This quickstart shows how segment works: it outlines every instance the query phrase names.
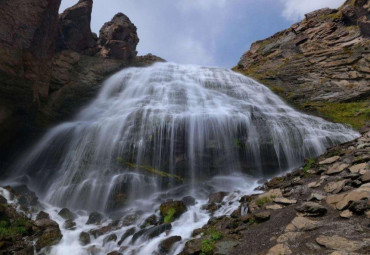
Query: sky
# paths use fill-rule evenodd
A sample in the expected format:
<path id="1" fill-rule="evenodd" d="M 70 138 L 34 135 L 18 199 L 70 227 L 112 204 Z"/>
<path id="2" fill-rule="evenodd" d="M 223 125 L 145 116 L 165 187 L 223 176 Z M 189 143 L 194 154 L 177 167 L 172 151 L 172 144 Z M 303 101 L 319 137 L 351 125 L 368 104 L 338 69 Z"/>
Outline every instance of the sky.
<path id="1" fill-rule="evenodd" d="M 125 13 L 137 27 L 140 41 L 137 49 L 140 55 L 151 53 L 172 62 L 210 66 L 217 66 L 229 68 L 235 66 L 244 52 L 249 50 L 251 43 L 268 37 L 279 31 L 287 28 L 304 18 L 304 14 L 317 9 L 326 7 L 338 8 L 345 0 L 108 0 L 94 0 L 91 27 L 93 32 L 98 33 L 103 24 L 111 19 L 118 12 Z M 78 0 L 62 0 L 60 12 L 78 2 Z"/>

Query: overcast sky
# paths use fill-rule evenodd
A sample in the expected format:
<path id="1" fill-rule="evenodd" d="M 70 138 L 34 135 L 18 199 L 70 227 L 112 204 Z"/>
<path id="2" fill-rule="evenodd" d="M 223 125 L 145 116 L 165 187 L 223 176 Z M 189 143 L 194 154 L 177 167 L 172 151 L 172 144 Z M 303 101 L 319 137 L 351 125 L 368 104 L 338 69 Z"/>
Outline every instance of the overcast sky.
<path id="1" fill-rule="evenodd" d="M 252 42 L 268 37 L 281 30 L 289 27 L 294 23 L 301 20 L 306 12 L 325 7 L 338 8 L 345 0 L 108 0 L 94 0 L 94 5 L 92 17 L 92 30 L 97 33 L 103 24 L 119 12 L 126 14 L 137 27 L 140 40 L 138 47 L 139 56 L 149 53 L 157 55 L 169 61 L 180 63 L 228 67 L 235 66 L 244 52 L 248 50 Z M 62 0 L 61 12 L 66 8 L 78 2 L 78 0 Z"/>

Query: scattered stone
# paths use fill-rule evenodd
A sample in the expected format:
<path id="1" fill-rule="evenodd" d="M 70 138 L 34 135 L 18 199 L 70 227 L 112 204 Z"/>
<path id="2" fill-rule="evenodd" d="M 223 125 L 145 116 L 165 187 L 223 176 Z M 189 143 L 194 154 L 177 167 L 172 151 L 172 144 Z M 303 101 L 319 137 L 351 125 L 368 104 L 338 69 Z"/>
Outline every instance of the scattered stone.
<path id="1" fill-rule="evenodd" d="M 314 217 L 326 215 L 327 209 L 323 206 L 317 203 L 311 202 L 306 202 L 296 208 L 297 211 L 305 214 L 308 216 L 314 216 Z"/>
<path id="2" fill-rule="evenodd" d="M 75 220 L 77 218 L 75 214 L 70 211 L 69 209 L 65 208 L 64 208 L 57 214 L 60 216 L 64 219 L 67 220 Z"/>
<path id="3" fill-rule="evenodd" d="M 360 163 L 362 164 L 357 164 L 350 167 L 349 169 L 351 173 L 358 173 L 362 170 L 366 169 L 367 165 L 367 163 Z"/>
<path id="4" fill-rule="evenodd" d="M 260 223 L 263 222 L 267 221 L 269 220 L 271 215 L 269 211 L 262 211 L 264 212 L 260 212 L 253 215 L 256 221 Z"/>
<path id="5" fill-rule="evenodd" d="M 164 240 L 160 243 L 159 247 L 161 251 L 162 252 L 168 254 L 171 249 L 173 245 L 177 242 L 181 241 L 182 240 L 181 236 L 172 236 Z"/>
<path id="6" fill-rule="evenodd" d="M 299 217 L 301 216 L 294 218 L 290 224 L 289 223 L 285 229 L 286 232 L 293 231 L 308 231 L 316 229 L 319 227 L 320 227 L 320 222 L 313 221 L 308 219 L 304 217 Z"/>
<path id="7" fill-rule="evenodd" d="M 285 244 L 278 244 L 272 247 L 266 254 L 267 255 L 289 255 L 293 253 L 291 251 L 287 244 L 283 243 Z"/>
<path id="8" fill-rule="evenodd" d="M 361 181 L 364 183 L 370 182 L 370 171 L 366 171 L 361 177 Z"/>
<path id="9" fill-rule="evenodd" d="M 288 232 L 286 233 L 285 233 L 278 237 L 277 240 L 278 243 L 284 243 L 289 241 L 290 242 L 294 242 L 297 238 L 301 236 L 303 234 L 300 232 Z"/>
<path id="10" fill-rule="evenodd" d="M 89 216 L 88 221 L 85 223 L 88 225 L 92 224 L 96 225 L 100 224 L 103 219 L 103 217 L 100 213 L 96 212 L 92 212 Z"/>
<path id="11" fill-rule="evenodd" d="M 108 255 L 123 255 L 121 252 L 117 251 L 113 251 L 107 254 Z"/>
<path id="12" fill-rule="evenodd" d="M 324 188 L 325 191 L 329 193 L 333 193 L 335 194 L 340 192 L 343 188 L 347 182 L 347 180 L 343 180 L 341 181 L 335 182 L 331 182 L 327 184 Z"/>
<path id="13" fill-rule="evenodd" d="M 230 250 L 231 250 L 235 247 L 240 244 L 238 241 L 230 240 L 223 240 L 225 241 L 220 241 L 216 243 L 215 248 L 215 254 L 222 255 L 226 255 L 230 254 Z"/>
<path id="14" fill-rule="evenodd" d="M 91 239 L 89 233 L 85 232 L 81 232 L 79 236 L 79 240 L 82 246 L 84 246 L 90 243 L 91 241 Z"/>
<path id="15" fill-rule="evenodd" d="M 367 210 L 365 213 L 366 218 L 370 219 L 370 210 Z"/>
<path id="16" fill-rule="evenodd" d="M 352 252 L 360 249 L 367 243 L 363 242 L 349 240 L 340 236 L 336 235 L 332 236 L 328 236 L 320 235 L 320 236 L 316 238 L 316 242 L 321 245 L 329 249 L 341 251 Z"/>
<path id="17" fill-rule="evenodd" d="M 369 198 L 365 198 L 358 201 L 353 201 L 348 208 L 351 211 L 356 214 L 360 215 L 364 214 L 364 212 L 370 208 Z"/>
<path id="18" fill-rule="evenodd" d="M 283 206 L 276 204 L 272 204 L 274 205 L 266 205 L 266 209 L 271 210 L 278 210 L 283 208 Z"/>
<path id="19" fill-rule="evenodd" d="M 145 219 L 145 225 L 144 227 L 151 225 L 156 225 L 158 224 L 158 220 L 156 215 L 154 214 Z"/>
<path id="20" fill-rule="evenodd" d="M 156 237 L 165 232 L 172 229 L 172 225 L 170 224 L 163 224 L 161 225 L 152 227 L 145 229 L 143 229 L 139 231 L 133 235 L 132 240 L 134 242 L 139 238 L 141 237 L 147 240 Z"/>
<path id="21" fill-rule="evenodd" d="M 359 188 L 350 192 L 344 196 L 344 198 L 337 203 L 336 202 L 336 207 L 338 210 L 342 210 L 347 208 L 349 206 L 350 202 L 354 202 L 359 201 L 363 199 L 368 199 L 370 196 L 370 187 L 364 185 L 367 185 L 368 184 L 363 185 Z"/>
<path id="22" fill-rule="evenodd" d="M 140 218 L 140 214 L 138 213 L 135 213 L 128 215 L 123 218 L 122 223 L 123 226 L 128 226 L 132 225 Z"/>
<path id="23" fill-rule="evenodd" d="M 319 162 L 319 165 L 331 164 L 337 161 L 340 157 L 338 156 L 335 156 L 331 157 Z"/>
<path id="24" fill-rule="evenodd" d="M 274 189 L 270 190 L 262 194 L 260 194 L 258 195 L 258 199 L 269 198 L 279 198 L 283 196 L 281 189 Z"/>
<path id="25" fill-rule="evenodd" d="M 318 193 L 313 193 L 309 196 L 311 197 L 307 200 L 312 201 L 320 201 L 326 198 L 327 197 L 323 195 Z"/>
<path id="26" fill-rule="evenodd" d="M 49 247 L 54 245 L 58 243 L 62 238 L 63 237 L 59 228 L 60 227 L 50 227 L 52 228 L 47 228 L 43 233 L 38 239 L 35 246 L 36 250 L 36 251 L 40 251 L 43 248 Z"/>
<path id="27" fill-rule="evenodd" d="M 277 197 L 279 198 L 275 198 L 272 200 L 276 203 L 282 204 L 285 205 L 296 204 L 297 202 L 297 200 L 293 199 L 281 198 Z"/>
<path id="28" fill-rule="evenodd" d="M 344 163 L 337 163 L 333 165 L 329 167 L 329 168 L 326 172 L 326 174 L 330 175 L 334 174 L 337 174 L 343 171 L 347 168 L 348 168 L 349 165 Z"/>
<path id="29" fill-rule="evenodd" d="M 347 218 L 347 219 L 353 216 L 353 213 L 349 210 L 344 210 L 344 211 L 340 213 L 340 216 L 343 218 Z"/>

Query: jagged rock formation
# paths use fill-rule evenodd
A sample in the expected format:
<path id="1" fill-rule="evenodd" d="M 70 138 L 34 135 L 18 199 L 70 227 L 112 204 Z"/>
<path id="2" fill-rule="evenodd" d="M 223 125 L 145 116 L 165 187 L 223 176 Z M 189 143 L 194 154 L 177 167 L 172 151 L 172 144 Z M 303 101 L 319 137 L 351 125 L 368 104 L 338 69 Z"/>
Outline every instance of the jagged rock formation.
<path id="1" fill-rule="evenodd" d="M 136 32 L 136 28 L 127 17 L 120 13 L 102 27 L 100 40 L 90 29 L 90 23 L 93 0 L 81 0 L 74 6 L 66 10 L 60 16 L 58 12 L 61 0 L 37 0 L 32 2 L 20 0 L 11 1 L 7 0 L 0 2 L 0 134 L 0 168 L 4 168 L 2 161 L 18 143 L 24 143 L 24 137 L 32 137 L 34 133 L 38 133 L 40 128 L 47 127 L 53 123 L 69 118 L 76 109 L 80 107 L 93 96 L 99 85 L 107 76 L 120 69 L 127 66 L 140 66 L 163 60 L 152 55 L 137 58 L 136 46 L 139 40 Z"/>
<path id="2" fill-rule="evenodd" d="M 307 14 L 304 20 L 264 40 L 253 43 L 250 50 L 243 55 L 235 70 L 255 78 L 263 83 L 295 105 L 306 110 L 316 110 L 323 115 L 335 121 L 346 122 L 356 127 L 364 126 L 369 118 L 368 103 L 370 92 L 370 53 L 369 26 L 370 4 L 368 0 L 348 0 L 339 10 L 331 9 L 323 9 Z M 345 112 L 349 116 L 339 116 L 335 109 Z M 349 102 L 357 102 L 350 104 L 345 104 Z"/>

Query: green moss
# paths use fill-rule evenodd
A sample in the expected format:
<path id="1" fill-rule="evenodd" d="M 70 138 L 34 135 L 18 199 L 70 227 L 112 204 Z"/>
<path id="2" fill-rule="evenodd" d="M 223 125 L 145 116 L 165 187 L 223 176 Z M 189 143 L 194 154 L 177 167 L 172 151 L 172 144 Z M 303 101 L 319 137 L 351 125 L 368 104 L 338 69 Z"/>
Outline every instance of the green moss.
<path id="1" fill-rule="evenodd" d="M 168 214 L 164 216 L 164 223 L 170 223 L 174 221 L 174 216 L 176 212 L 177 211 L 173 208 L 170 208 L 167 213 Z"/>
<path id="2" fill-rule="evenodd" d="M 121 158 L 119 158 L 121 157 L 117 158 L 117 162 L 121 164 L 125 164 L 127 166 L 132 169 L 139 169 L 151 174 L 160 176 L 161 177 L 165 177 L 180 180 L 178 181 L 184 182 L 184 179 L 181 177 L 177 175 L 170 174 L 160 170 L 154 168 L 150 166 L 144 165 L 139 165 L 134 163 L 126 162 Z"/>
<path id="3" fill-rule="evenodd" d="M 30 223 L 25 219 L 19 219 L 15 220 L 12 224 L 9 220 L 5 219 L 1 219 L 3 220 L 0 220 L 0 239 L 3 238 L 10 238 L 26 234 L 30 228 Z"/>
<path id="4" fill-rule="evenodd" d="M 285 89 L 279 86 L 270 86 L 270 88 L 274 93 L 279 94 L 283 94 L 285 91 Z"/>

